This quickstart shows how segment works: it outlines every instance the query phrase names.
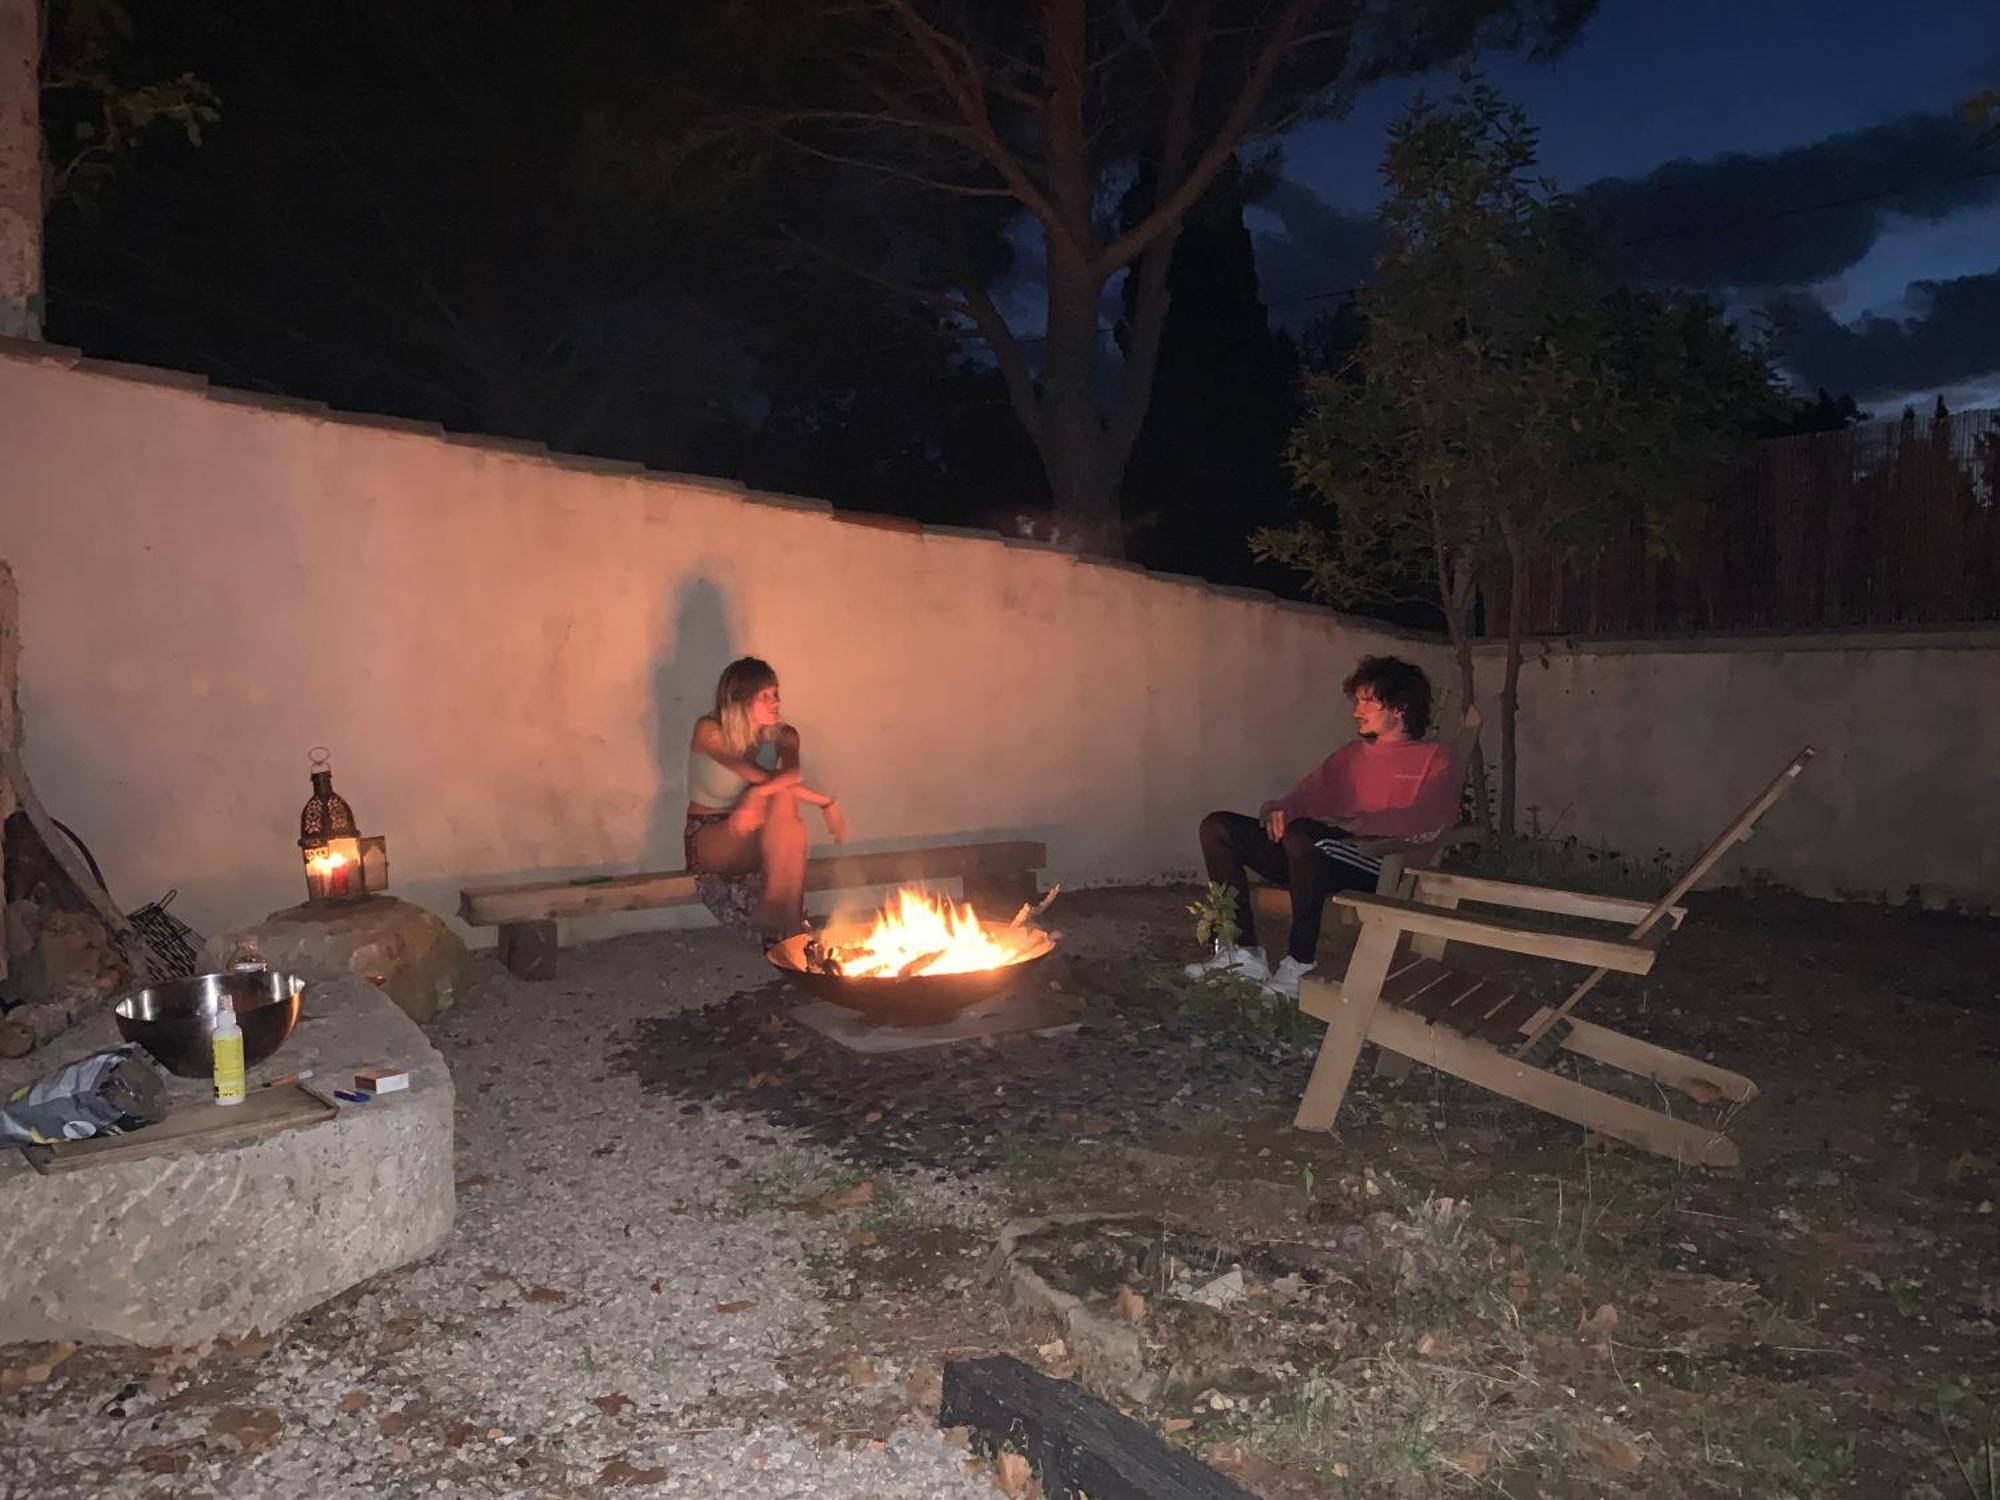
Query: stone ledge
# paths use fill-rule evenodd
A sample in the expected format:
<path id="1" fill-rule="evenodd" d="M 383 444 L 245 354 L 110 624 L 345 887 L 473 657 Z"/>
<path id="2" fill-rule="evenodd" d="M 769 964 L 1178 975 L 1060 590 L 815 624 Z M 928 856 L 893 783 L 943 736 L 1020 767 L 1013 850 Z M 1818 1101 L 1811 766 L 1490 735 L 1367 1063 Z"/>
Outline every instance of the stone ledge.
<path id="1" fill-rule="evenodd" d="M 260 924 L 232 929 L 208 940 L 198 960 L 205 973 L 227 968 L 236 945 L 247 940 L 270 967 L 311 980 L 351 974 L 377 985 L 413 1020 L 426 1023 L 453 1005 L 471 984 L 471 958 L 465 943 L 431 912 L 395 897 L 377 894 L 352 903 L 295 906 L 271 913 Z"/>
<path id="2" fill-rule="evenodd" d="M 453 1085 L 447 1067 L 418 1027 L 377 989 L 345 975 L 314 983 L 307 990 L 304 1018 L 282 1048 L 251 1075 L 250 1085 L 311 1068 L 315 1088 L 347 1087 L 358 1068 L 383 1066 L 409 1069 L 411 1088 L 360 1105 L 342 1104 L 337 1118 L 249 1143 L 41 1176 L 15 1150 L 0 1149 L 0 1342 L 68 1340 L 94 1344 L 183 1345 L 271 1330 L 363 1280 L 421 1257 L 443 1244 L 454 1218 Z M 108 1012 L 27 1058 L 0 1064 L 0 1093 L 120 1039 Z M 175 1078 L 170 1087 L 176 1101 L 202 1098 L 207 1084 Z"/>

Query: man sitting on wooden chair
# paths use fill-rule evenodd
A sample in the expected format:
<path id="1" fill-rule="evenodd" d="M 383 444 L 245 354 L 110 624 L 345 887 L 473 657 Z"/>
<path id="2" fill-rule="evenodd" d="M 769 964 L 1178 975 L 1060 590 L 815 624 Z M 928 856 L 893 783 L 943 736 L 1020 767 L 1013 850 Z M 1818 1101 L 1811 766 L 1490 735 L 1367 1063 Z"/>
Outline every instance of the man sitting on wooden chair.
<path id="1" fill-rule="evenodd" d="M 1333 891 L 1375 888 L 1381 863 L 1351 846 L 1353 838 L 1386 837 L 1425 843 L 1436 839 L 1457 820 L 1462 774 L 1450 745 L 1423 739 L 1430 725 L 1431 687 L 1422 669 L 1394 657 L 1366 657 L 1342 685 L 1351 699 L 1359 738 L 1340 747 L 1282 797 L 1264 805 L 1258 818 L 1225 810 L 1208 814 L 1199 830 L 1208 879 L 1235 889 L 1240 943 L 1186 969 L 1191 977 L 1224 970 L 1257 981 L 1273 992 L 1296 998 L 1300 978 L 1313 967 L 1325 903 Z M 1257 945 L 1248 871 L 1289 888 L 1293 910 L 1287 955 L 1273 971 Z"/>

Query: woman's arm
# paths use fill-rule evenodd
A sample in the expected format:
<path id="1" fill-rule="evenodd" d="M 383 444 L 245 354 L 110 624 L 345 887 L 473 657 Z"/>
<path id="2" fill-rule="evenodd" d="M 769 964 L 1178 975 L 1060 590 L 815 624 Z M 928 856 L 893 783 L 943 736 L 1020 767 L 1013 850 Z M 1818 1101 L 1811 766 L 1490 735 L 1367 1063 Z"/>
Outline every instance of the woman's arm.
<path id="1" fill-rule="evenodd" d="M 742 778 L 753 788 L 768 783 L 786 773 L 781 751 L 780 767 L 776 772 L 765 768 L 750 758 L 730 753 L 723 742 L 721 727 L 713 718 L 704 717 L 698 720 L 693 733 L 692 748 L 724 766 Z"/>
<path id="2" fill-rule="evenodd" d="M 844 843 L 848 832 L 844 814 L 836 797 L 808 786 L 800 779 L 791 786 L 792 794 L 798 801 L 819 807 L 822 811 L 829 831 L 836 843 Z M 801 774 L 801 741 L 797 730 L 789 725 L 781 725 L 777 735 L 779 773 Z"/>

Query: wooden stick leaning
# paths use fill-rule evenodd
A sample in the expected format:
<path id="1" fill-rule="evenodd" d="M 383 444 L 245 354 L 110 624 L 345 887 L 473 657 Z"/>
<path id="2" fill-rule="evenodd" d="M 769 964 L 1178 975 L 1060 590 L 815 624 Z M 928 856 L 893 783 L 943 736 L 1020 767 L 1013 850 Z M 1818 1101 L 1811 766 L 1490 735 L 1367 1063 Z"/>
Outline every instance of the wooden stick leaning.
<path id="1" fill-rule="evenodd" d="M 1817 752 L 1808 744 L 1796 756 L 1660 900 L 1651 907 L 1627 935 L 1632 942 L 1646 937 L 1734 845 L 1748 838 L 1761 816 L 1785 793 Z M 1515 1049 L 1516 1056 L 1525 1056 L 1594 989 L 1610 970 L 1600 967 L 1590 972 L 1560 1005 L 1539 1020 Z"/>

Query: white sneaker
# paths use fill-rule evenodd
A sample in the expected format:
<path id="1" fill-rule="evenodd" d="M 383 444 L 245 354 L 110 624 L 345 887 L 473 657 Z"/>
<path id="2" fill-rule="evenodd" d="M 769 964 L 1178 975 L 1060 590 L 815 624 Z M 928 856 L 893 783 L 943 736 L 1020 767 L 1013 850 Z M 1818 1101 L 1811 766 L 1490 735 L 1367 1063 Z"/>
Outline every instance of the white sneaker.
<path id="1" fill-rule="evenodd" d="M 1184 966 L 1183 973 L 1191 978 L 1198 979 L 1218 974 L 1227 974 L 1261 984 L 1270 980 L 1271 972 L 1263 954 L 1257 950 L 1236 946 L 1219 950 L 1207 959 Z"/>
<path id="2" fill-rule="evenodd" d="M 1301 979 L 1312 971 L 1313 965 L 1287 955 L 1261 984 L 1267 993 L 1297 1000 Z"/>

